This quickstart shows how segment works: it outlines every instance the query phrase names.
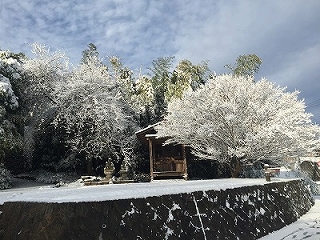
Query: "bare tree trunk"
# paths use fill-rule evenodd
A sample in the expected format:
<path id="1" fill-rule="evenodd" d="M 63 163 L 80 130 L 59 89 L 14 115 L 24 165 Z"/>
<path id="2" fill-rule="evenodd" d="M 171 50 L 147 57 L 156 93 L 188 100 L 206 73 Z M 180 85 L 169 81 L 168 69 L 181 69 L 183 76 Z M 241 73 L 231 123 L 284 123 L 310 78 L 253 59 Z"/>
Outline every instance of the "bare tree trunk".
<path id="1" fill-rule="evenodd" d="M 242 169 L 242 165 L 240 160 L 241 159 L 235 156 L 232 156 L 230 160 L 230 166 L 231 174 L 232 178 L 238 178 L 240 174 Z"/>

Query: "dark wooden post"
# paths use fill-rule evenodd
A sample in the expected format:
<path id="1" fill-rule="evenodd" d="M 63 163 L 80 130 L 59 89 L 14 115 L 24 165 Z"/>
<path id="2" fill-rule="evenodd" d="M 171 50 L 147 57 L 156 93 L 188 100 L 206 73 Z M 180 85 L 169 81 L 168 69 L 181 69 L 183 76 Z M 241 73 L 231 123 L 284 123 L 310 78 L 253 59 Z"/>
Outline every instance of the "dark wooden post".
<path id="1" fill-rule="evenodd" d="M 149 144 L 149 152 L 150 160 L 149 158 L 150 162 L 150 172 L 151 182 L 154 178 L 153 173 L 153 161 L 154 161 L 153 157 L 154 153 L 153 152 L 153 148 L 152 139 L 150 138 L 148 138 Z"/>
<path id="2" fill-rule="evenodd" d="M 186 180 L 188 179 L 187 164 L 186 153 L 185 149 L 185 145 L 183 143 L 182 146 L 182 154 L 183 158 L 184 170 L 184 174 L 183 178 Z"/>

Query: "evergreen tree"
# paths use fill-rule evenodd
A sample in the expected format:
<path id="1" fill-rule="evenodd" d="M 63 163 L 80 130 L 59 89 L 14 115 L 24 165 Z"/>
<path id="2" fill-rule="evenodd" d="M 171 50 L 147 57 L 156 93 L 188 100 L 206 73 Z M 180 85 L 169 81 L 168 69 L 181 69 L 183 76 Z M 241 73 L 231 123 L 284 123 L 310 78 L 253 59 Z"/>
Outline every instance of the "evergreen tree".
<path id="1" fill-rule="evenodd" d="M 155 121 L 159 121 L 162 120 L 166 112 L 167 106 L 167 102 L 165 97 L 172 74 L 170 71 L 173 63 L 174 57 L 161 57 L 156 60 L 152 61 L 152 68 L 150 68 L 150 70 L 153 74 L 151 78 L 151 82 L 153 90 L 154 108 L 155 117 Z"/>
<path id="2" fill-rule="evenodd" d="M 229 64 L 224 66 L 227 68 L 231 70 L 233 75 L 236 76 L 240 76 L 251 77 L 255 76 L 253 75 L 258 72 L 262 62 L 261 58 L 259 57 L 255 54 L 250 54 L 246 55 L 241 55 L 236 59 L 236 63 L 232 66 Z"/>
<path id="3" fill-rule="evenodd" d="M 99 59 L 99 52 L 97 51 L 97 47 L 93 43 L 89 43 L 87 47 L 87 49 L 86 49 L 82 52 L 82 56 L 81 63 L 84 64 L 88 64 L 91 58 L 92 59 Z"/>
<path id="4" fill-rule="evenodd" d="M 184 92 L 188 89 L 196 90 L 200 86 L 205 83 L 211 73 L 208 67 L 207 62 L 203 62 L 197 65 L 192 64 L 189 60 L 181 60 L 175 68 L 173 65 L 174 57 L 161 57 L 152 62 L 152 67 L 150 68 L 151 76 L 139 76 L 136 86 L 136 98 L 140 100 L 142 106 L 144 103 L 144 111 L 141 118 L 150 120 L 150 124 L 161 121 L 167 113 L 167 104 L 174 99 L 182 97 Z"/>
<path id="5" fill-rule="evenodd" d="M 18 173 L 24 170 L 25 164 L 23 157 L 23 146 L 24 122 L 22 98 L 21 93 L 23 92 L 22 85 L 24 72 L 21 65 L 21 61 L 25 58 L 22 54 L 15 54 L 8 51 L 0 51 L 0 158 L 1 168 L 5 167 L 14 173 Z M 1 172 L 6 173 L 6 170 Z"/>

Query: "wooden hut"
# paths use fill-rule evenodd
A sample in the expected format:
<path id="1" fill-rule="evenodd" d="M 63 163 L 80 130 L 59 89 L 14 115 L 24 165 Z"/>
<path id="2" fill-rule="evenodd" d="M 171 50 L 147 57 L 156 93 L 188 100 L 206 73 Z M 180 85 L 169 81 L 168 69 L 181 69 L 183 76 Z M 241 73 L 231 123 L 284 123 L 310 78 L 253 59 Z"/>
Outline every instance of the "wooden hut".
<path id="1" fill-rule="evenodd" d="M 176 178 L 181 177 L 186 180 L 188 176 L 187 171 L 187 164 L 185 146 L 181 144 L 172 144 L 164 145 L 164 142 L 169 138 L 159 138 L 155 129 L 155 125 L 151 125 L 135 133 L 137 137 L 149 150 L 150 172 L 151 180 L 155 179 Z"/>

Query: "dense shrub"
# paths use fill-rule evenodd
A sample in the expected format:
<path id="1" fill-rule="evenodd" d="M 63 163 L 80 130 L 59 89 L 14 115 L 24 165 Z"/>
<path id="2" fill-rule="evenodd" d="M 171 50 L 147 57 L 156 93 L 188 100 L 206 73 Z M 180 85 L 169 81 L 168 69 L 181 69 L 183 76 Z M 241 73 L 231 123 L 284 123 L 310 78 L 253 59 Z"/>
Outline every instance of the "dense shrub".
<path id="1" fill-rule="evenodd" d="M 11 187 L 11 175 L 9 171 L 2 165 L 4 164 L 0 164 L 0 189 L 6 189 Z"/>
<path id="2" fill-rule="evenodd" d="M 56 183 L 62 184 L 69 183 L 74 181 L 78 179 L 78 177 L 76 174 L 72 173 L 66 173 L 60 172 L 62 173 L 57 173 L 41 170 L 43 171 L 39 171 L 37 175 L 35 180 L 38 182 L 46 183 L 51 184 L 58 184 Z"/>
<path id="3" fill-rule="evenodd" d="M 151 180 L 150 174 L 142 173 L 138 173 L 133 175 L 133 180 L 135 180 L 137 182 L 150 182 Z"/>

